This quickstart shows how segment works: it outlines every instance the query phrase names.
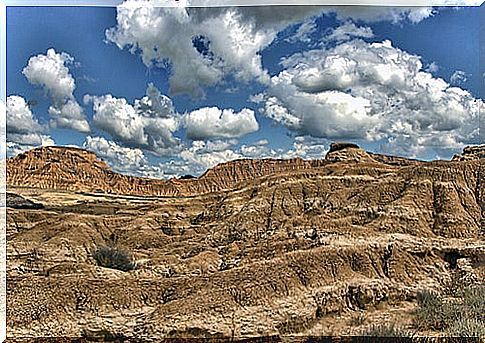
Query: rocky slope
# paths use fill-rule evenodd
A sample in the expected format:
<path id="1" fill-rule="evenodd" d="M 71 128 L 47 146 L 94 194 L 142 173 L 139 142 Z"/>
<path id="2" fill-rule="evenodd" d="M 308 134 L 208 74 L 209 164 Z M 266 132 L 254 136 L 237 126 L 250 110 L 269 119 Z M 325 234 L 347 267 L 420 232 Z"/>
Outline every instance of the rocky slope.
<path id="1" fill-rule="evenodd" d="M 45 189 L 59 189 L 73 191 L 139 195 L 174 196 L 187 196 L 223 190 L 235 186 L 239 181 L 276 173 L 294 170 L 306 169 L 323 165 L 324 161 L 305 161 L 301 159 L 279 160 L 240 160 L 219 165 L 207 171 L 204 175 L 197 179 L 172 179 L 168 181 L 128 176 L 113 172 L 104 162 L 97 159 L 94 153 L 82 149 L 59 147 L 41 147 L 19 155 L 7 161 L 7 182 L 9 186 L 31 187 Z"/>
<path id="2" fill-rule="evenodd" d="M 9 208 L 7 219 L 7 330 L 10 337 L 41 336 L 65 336 L 98 339 L 128 338 L 155 342 L 167 337 L 229 337 L 307 335 L 357 335 L 372 324 L 390 321 L 410 327 L 417 292 L 424 288 L 441 289 L 454 280 L 461 286 L 483 282 L 485 274 L 485 243 L 483 233 L 483 147 L 466 150 L 452 161 L 423 162 L 367 153 L 356 146 L 335 145 L 321 161 L 235 161 L 218 166 L 197 179 L 163 181 L 133 178 L 113 173 L 90 153 L 66 148 L 44 148 L 31 151 L 8 162 L 8 190 L 45 207 L 40 209 Z M 92 254 L 94 247 L 114 244 L 134 253 L 138 268 L 127 272 L 97 266 Z"/>
<path id="3" fill-rule="evenodd" d="M 348 162 L 358 162 L 362 164 L 382 164 L 390 166 L 414 165 L 418 162 L 401 158 L 367 153 L 355 145 L 350 145 L 335 143 L 325 159 L 307 161 L 299 158 L 284 160 L 267 159 L 263 160 L 238 160 L 221 164 L 209 170 L 199 178 L 162 180 L 134 177 L 115 173 L 93 153 L 82 149 L 65 147 L 41 147 L 18 155 L 7 160 L 7 184 L 11 186 L 47 189 L 118 194 L 168 196 L 189 196 L 219 191 L 235 187 L 239 182 L 268 175 L 299 170 L 313 169 L 323 167 L 330 163 L 344 160 Z"/>

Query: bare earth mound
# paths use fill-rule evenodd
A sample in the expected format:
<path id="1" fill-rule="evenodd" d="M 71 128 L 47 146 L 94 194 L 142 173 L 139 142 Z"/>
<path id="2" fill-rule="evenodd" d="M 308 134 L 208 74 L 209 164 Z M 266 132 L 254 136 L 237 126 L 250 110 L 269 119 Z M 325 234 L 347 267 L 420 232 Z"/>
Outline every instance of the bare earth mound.
<path id="1" fill-rule="evenodd" d="M 357 146 L 339 143 L 333 146 L 325 158 L 317 161 L 291 160 L 239 160 L 217 166 L 199 178 L 164 181 L 131 177 L 114 173 L 92 153 L 78 149 L 55 147 L 34 149 L 7 161 L 7 190 L 23 197 L 10 196 L 10 200 L 37 206 L 9 206 L 7 216 L 7 331 L 10 338 L 57 336 L 84 337 L 91 339 L 129 338 L 154 342 L 167 337 L 238 337 L 304 335 L 358 335 L 374 324 L 392 322 L 411 329 L 417 294 L 422 289 L 442 290 L 453 281 L 465 286 L 482 282 L 485 273 L 484 208 L 484 146 L 468 148 L 451 161 L 423 162 L 365 152 Z M 135 268 L 125 271 L 104 267 L 95 251 L 96 247 L 112 247 L 133 256 Z M 420 334 L 435 335 L 441 332 L 420 330 Z"/>

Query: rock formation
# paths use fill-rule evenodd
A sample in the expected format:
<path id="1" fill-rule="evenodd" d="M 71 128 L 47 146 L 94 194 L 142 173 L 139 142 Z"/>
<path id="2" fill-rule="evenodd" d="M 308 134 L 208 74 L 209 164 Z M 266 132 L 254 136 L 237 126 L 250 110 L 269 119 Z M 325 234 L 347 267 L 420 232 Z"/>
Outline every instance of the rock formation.
<path id="1" fill-rule="evenodd" d="M 333 147 L 324 159 L 316 161 L 292 160 L 237 160 L 220 165 L 193 179 L 152 180 L 116 174 L 90 152 L 68 148 L 38 148 L 8 161 L 8 191 L 44 205 L 44 209 L 7 208 L 7 331 L 10 337 L 70 336 L 94 340 L 127 339 L 156 342 L 168 337 L 244 337 L 284 335 L 359 335 L 367 326 L 390 320 L 409 327 L 418 291 L 427 288 L 440 289 L 459 276 L 459 284 L 483 282 L 485 274 L 485 243 L 483 233 L 483 146 L 466 149 L 462 156 L 450 161 L 426 162 L 368 153 L 355 146 L 342 145 Z M 96 265 L 92 252 L 96 246 L 120 246 L 136 256 L 136 269 L 125 272 Z"/>
<path id="2" fill-rule="evenodd" d="M 473 146 L 465 147 L 462 154 L 456 155 L 453 158 L 454 161 L 461 161 L 468 160 L 481 159 L 485 158 L 485 150 L 482 144 L 477 146 Z"/>
<path id="3" fill-rule="evenodd" d="M 188 196 L 213 192 L 231 188 L 241 181 L 248 180 L 258 177 L 288 171 L 312 168 L 324 165 L 325 161 L 305 161 L 298 158 L 287 160 L 240 160 L 221 164 L 209 170 L 199 178 L 174 178 L 167 181 L 129 176 L 115 173 L 102 161 L 97 159 L 94 153 L 77 148 L 57 147 L 41 147 L 18 155 L 7 160 L 7 185 L 13 186 L 74 191 L 119 194 L 165 196 Z"/>

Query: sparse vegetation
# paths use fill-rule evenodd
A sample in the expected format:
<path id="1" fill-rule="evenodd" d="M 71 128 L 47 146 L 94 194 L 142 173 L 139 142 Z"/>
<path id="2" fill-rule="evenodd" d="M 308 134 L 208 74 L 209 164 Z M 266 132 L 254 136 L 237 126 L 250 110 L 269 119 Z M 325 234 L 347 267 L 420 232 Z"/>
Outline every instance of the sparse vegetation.
<path id="1" fill-rule="evenodd" d="M 428 290 L 424 290 L 417 293 L 418 308 L 415 313 L 414 324 L 420 330 L 435 330 L 442 331 L 452 319 L 453 315 L 452 308 L 446 303 L 441 295 L 433 291 Z"/>
<path id="2" fill-rule="evenodd" d="M 359 312 L 350 319 L 350 326 L 354 327 L 363 325 L 367 320 L 367 316 L 366 316 L 365 312 Z"/>
<path id="3" fill-rule="evenodd" d="M 408 331 L 403 328 L 398 326 L 394 323 L 384 323 L 372 325 L 364 330 L 362 333 L 362 336 L 371 337 L 411 337 L 412 333 Z"/>
<path id="4" fill-rule="evenodd" d="M 449 329 L 447 330 L 449 335 L 453 337 L 477 337 L 481 338 L 485 337 L 485 326 L 484 322 L 473 318 L 461 318 L 453 323 Z"/>
<path id="5" fill-rule="evenodd" d="M 97 246 L 93 251 L 92 255 L 98 265 L 103 267 L 115 269 L 123 271 L 129 271 L 135 269 L 136 264 L 131 253 L 124 249 L 118 246 Z"/>
<path id="6" fill-rule="evenodd" d="M 418 330 L 430 330 L 441 331 L 451 336 L 464 337 L 485 337 L 485 305 L 485 285 L 480 285 L 463 288 L 462 290 L 456 289 L 453 293 L 455 297 L 446 297 L 441 294 L 427 290 L 420 292 L 417 297 L 418 303 L 418 308 L 415 313 L 414 323 Z"/>

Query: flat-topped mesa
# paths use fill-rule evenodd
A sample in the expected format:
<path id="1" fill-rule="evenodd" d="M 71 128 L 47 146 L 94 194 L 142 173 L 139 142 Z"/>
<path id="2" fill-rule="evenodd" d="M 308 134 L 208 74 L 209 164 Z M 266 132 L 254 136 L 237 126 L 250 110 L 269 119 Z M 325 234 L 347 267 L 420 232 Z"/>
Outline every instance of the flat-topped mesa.
<path id="1" fill-rule="evenodd" d="M 480 159 L 485 158 L 485 144 L 481 144 L 483 145 L 469 146 L 468 146 L 464 148 L 462 153 L 460 154 L 454 155 L 452 159 L 454 161 L 462 161 Z"/>
<path id="2" fill-rule="evenodd" d="M 355 163 L 359 162 L 372 163 L 378 163 L 369 153 L 359 147 L 357 144 L 344 142 L 338 142 L 330 144 L 330 149 L 326 156 L 325 155 L 325 160 L 329 162 L 344 162 Z"/>
<path id="3" fill-rule="evenodd" d="M 348 142 L 333 142 L 335 143 L 331 143 L 329 153 L 330 153 L 341 150 L 348 149 L 361 149 L 357 144 Z"/>

